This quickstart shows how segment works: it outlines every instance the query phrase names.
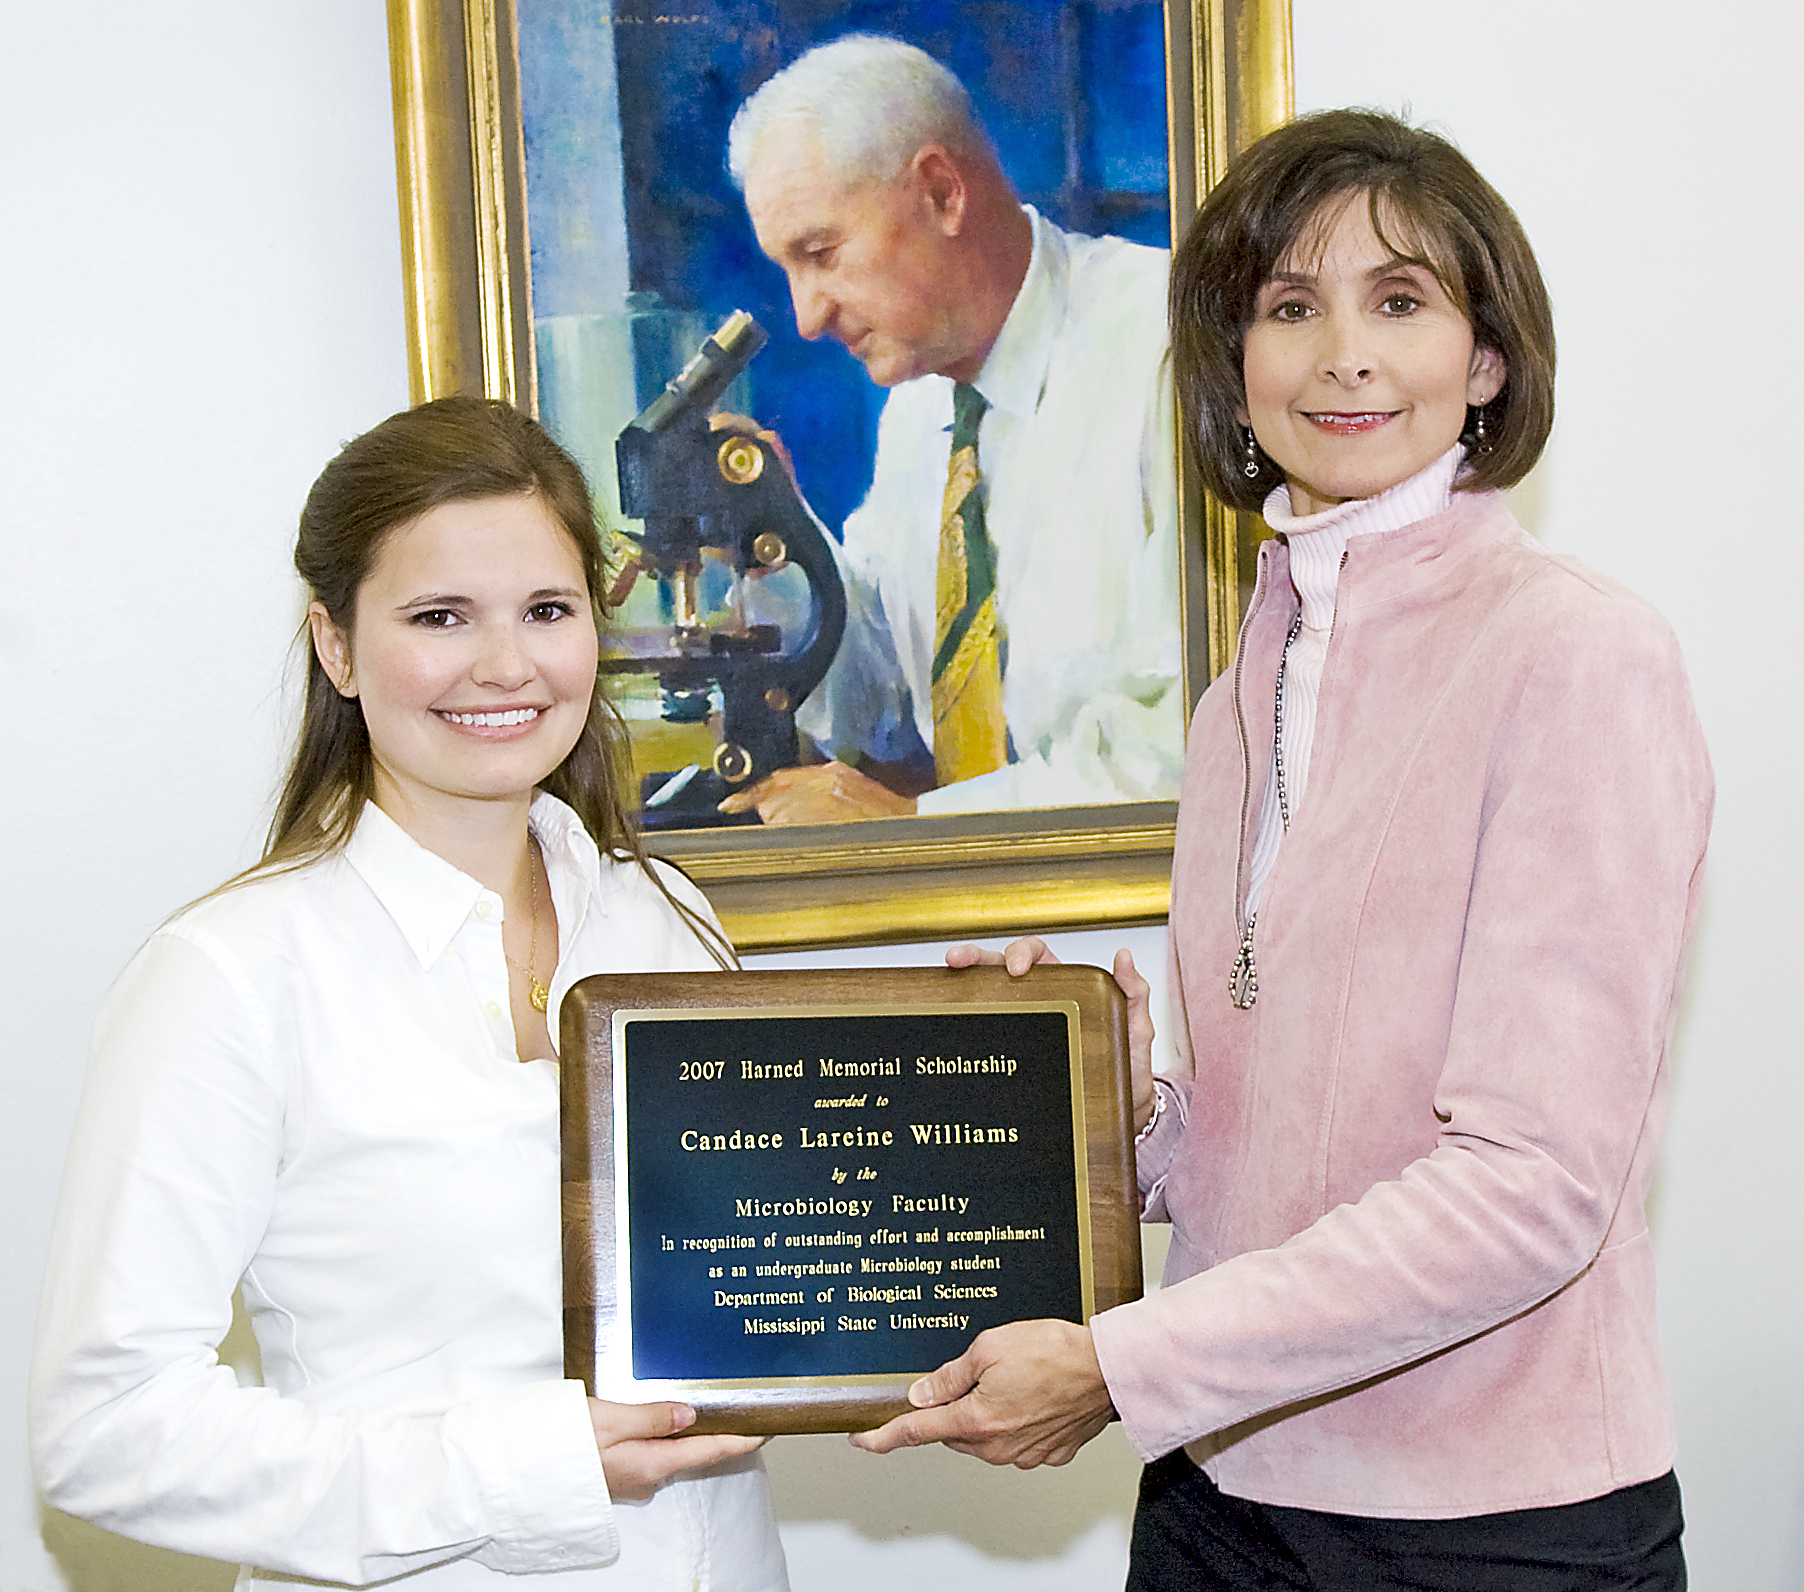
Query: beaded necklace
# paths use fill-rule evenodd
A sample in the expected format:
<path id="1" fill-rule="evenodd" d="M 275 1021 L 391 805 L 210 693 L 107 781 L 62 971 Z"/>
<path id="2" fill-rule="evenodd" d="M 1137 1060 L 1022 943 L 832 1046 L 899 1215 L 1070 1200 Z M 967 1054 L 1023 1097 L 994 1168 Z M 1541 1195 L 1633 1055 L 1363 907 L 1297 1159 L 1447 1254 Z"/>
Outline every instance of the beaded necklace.
<path id="1" fill-rule="evenodd" d="M 1287 634 L 1276 679 L 1274 710 L 1274 765 L 1279 810 L 1283 831 L 1288 834 L 1290 819 L 1283 753 L 1284 698 L 1289 656 L 1303 626 L 1303 617 L 1300 608 Z M 1244 926 L 1236 958 L 1229 975 L 1229 991 L 1236 1009 L 1249 1009 L 1257 1002 L 1258 982 L 1253 943 L 1257 911 L 1249 915 Z"/>

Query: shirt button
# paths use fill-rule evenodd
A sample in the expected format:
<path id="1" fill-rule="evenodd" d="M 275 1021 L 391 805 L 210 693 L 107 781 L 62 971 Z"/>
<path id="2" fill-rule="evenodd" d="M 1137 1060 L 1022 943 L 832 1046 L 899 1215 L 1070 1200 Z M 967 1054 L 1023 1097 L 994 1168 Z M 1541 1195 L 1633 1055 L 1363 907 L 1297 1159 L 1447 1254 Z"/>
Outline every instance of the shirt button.
<path id="1" fill-rule="evenodd" d="M 501 1009 L 497 1002 L 491 1001 L 486 1004 L 485 1010 L 491 1019 L 499 1019 L 501 1015 Z"/>
<path id="2" fill-rule="evenodd" d="M 486 919 L 491 915 L 492 907 L 488 900 L 482 899 L 475 905 L 475 913 L 479 918 Z"/>

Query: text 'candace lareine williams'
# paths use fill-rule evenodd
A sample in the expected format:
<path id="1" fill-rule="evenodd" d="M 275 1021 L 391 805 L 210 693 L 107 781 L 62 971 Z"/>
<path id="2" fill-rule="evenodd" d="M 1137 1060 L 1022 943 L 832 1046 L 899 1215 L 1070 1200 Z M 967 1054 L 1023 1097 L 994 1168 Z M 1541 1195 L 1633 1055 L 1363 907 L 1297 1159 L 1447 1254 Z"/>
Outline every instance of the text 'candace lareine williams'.
<path id="1" fill-rule="evenodd" d="M 802 1149 L 830 1149 L 895 1146 L 895 1130 L 856 1128 L 822 1133 L 802 1126 L 792 1138 L 783 1131 L 767 1132 L 738 1129 L 725 1133 L 686 1129 L 679 1136 L 679 1145 L 684 1152 L 705 1153 L 783 1150 L 788 1143 Z M 908 1124 L 908 1132 L 916 1146 L 974 1147 L 1019 1144 L 1019 1127 L 1013 1124 L 985 1125 L 957 1122 Z"/>

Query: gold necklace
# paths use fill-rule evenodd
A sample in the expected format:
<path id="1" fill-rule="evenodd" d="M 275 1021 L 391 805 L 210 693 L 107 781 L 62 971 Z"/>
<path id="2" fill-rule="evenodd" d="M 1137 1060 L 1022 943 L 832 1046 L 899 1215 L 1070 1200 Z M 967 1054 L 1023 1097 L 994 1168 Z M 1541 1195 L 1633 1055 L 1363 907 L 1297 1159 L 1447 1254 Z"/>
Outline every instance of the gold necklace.
<path id="1" fill-rule="evenodd" d="M 507 954 L 504 942 L 503 955 L 508 964 L 528 979 L 530 1000 L 533 1007 L 542 1014 L 548 1010 L 549 989 L 536 974 L 536 953 L 539 919 L 539 890 L 540 854 L 535 838 L 529 836 L 529 847 L 531 866 L 531 930 L 528 963 L 525 967 Z"/>

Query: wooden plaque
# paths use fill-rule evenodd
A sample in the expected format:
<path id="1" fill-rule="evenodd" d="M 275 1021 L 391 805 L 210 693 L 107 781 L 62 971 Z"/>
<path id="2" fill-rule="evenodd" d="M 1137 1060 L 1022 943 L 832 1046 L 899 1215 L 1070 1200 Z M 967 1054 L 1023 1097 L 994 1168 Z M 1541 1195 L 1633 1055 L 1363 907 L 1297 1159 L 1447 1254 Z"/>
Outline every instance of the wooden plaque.
<path id="1" fill-rule="evenodd" d="M 593 976 L 574 986 L 561 1008 L 565 1369 L 600 1397 L 627 1402 L 679 1398 L 698 1409 L 697 1431 L 784 1433 L 868 1429 L 907 1409 L 908 1383 L 958 1354 L 988 1325 L 1052 1316 L 1076 1321 L 1141 1295 L 1124 996 L 1098 968 L 1044 966 L 1017 980 L 999 968 L 830 970 Z"/>

